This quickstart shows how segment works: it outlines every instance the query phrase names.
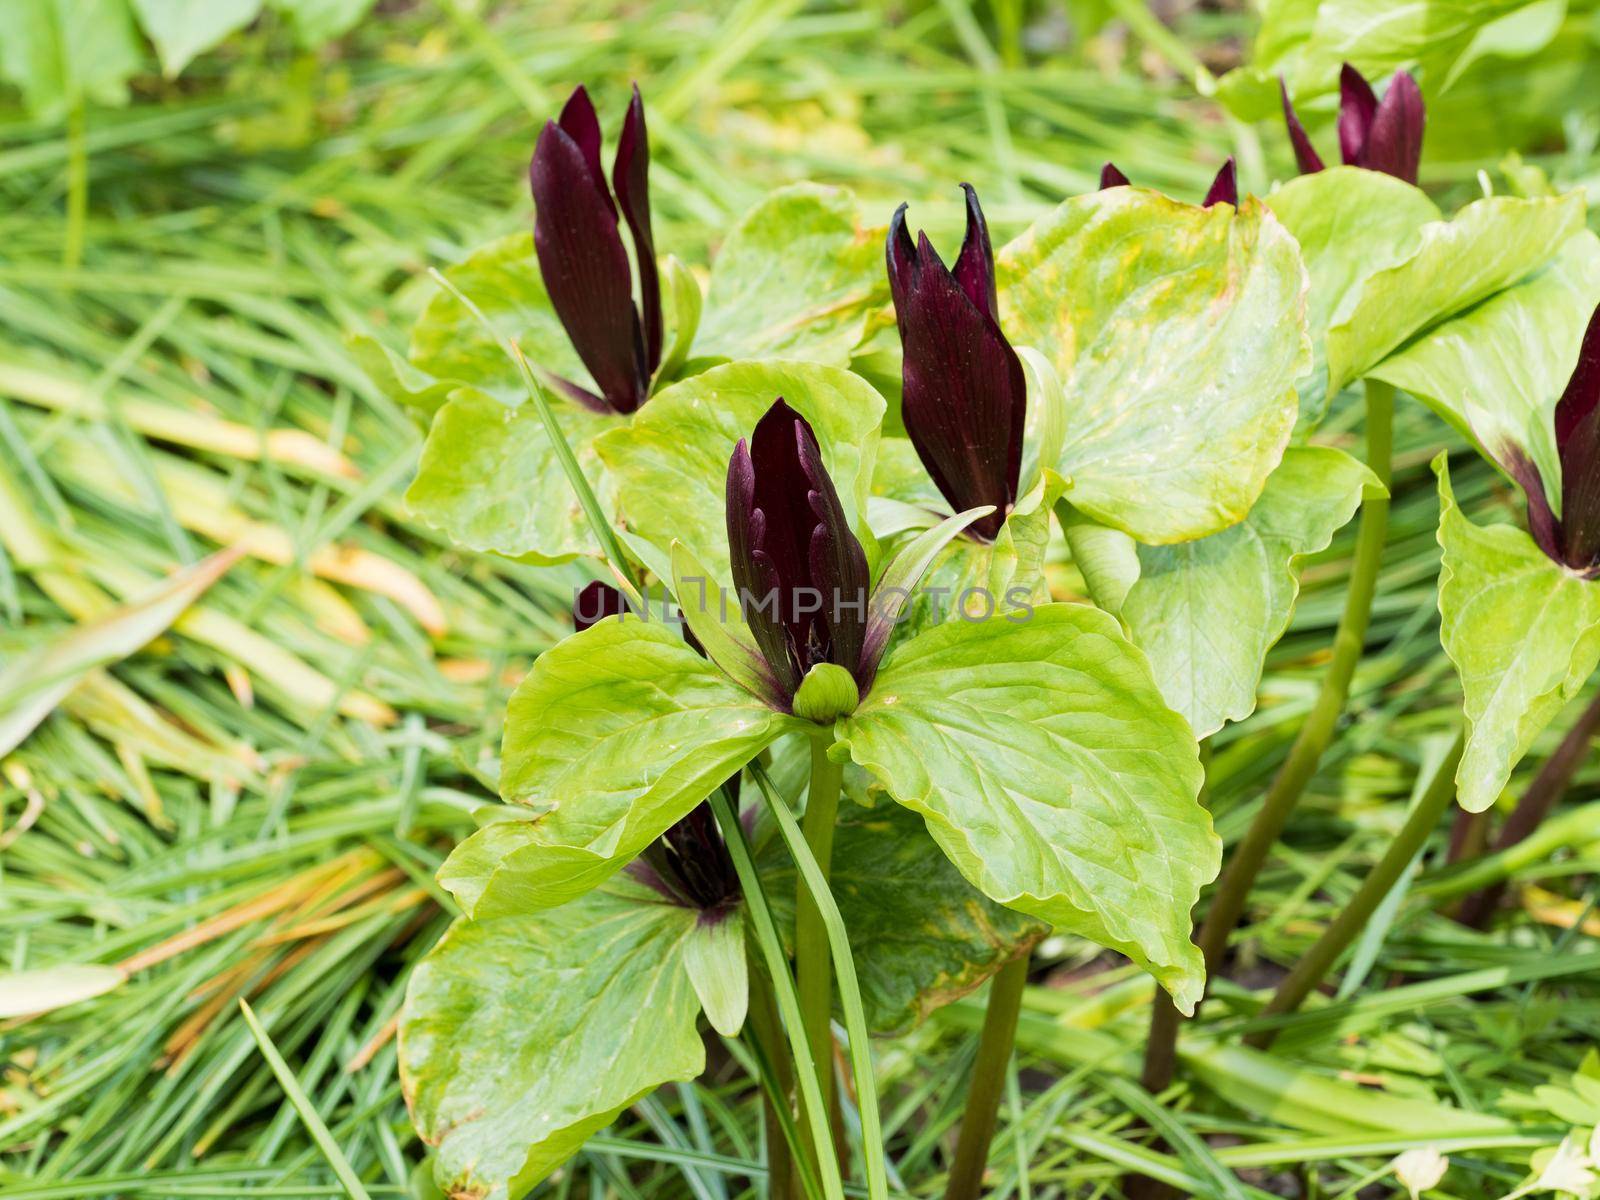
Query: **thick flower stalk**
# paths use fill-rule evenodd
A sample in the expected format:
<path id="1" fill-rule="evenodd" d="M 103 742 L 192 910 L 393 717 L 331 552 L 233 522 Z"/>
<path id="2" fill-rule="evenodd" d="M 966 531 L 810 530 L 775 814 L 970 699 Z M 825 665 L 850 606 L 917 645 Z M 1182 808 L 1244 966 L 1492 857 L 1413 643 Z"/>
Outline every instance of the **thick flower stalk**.
<path id="1" fill-rule="evenodd" d="M 923 232 L 913 242 L 905 223 L 906 205 L 902 204 L 891 221 L 886 252 L 889 279 L 902 346 L 903 420 L 906 432 L 925 468 L 954 512 L 990 505 L 995 511 L 971 524 L 969 532 L 988 541 L 996 536 L 1017 497 L 1026 413 L 1026 382 L 1022 363 L 999 326 L 994 257 L 986 223 L 974 189 L 965 183 L 967 230 L 953 269 L 947 268 Z"/>
<path id="2" fill-rule="evenodd" d="M 1600 308 L 1596 309 L 1588 324 L 1576 366 L 1554 412 L 1554 432 L 1560 467 L 1560 515 L 1552 509 L 1541 473 L 1530 455 L 1521 446 L 1509 445 L 1492 449 L 1526 493 L 1529 531 L 1536 544 L 1552 561 L 1588 579 L 1600 578 Z"/>
<path id="3" fill-rule="evenodd" d="M 1416 185 L 1425 123 L 1425 105 L 1419 88 L 1409 71 L 1396 72 L 1381 102 L 1364 76 L 1347 62 L 1342 66 L 1338 127 L 1341 156 L 1343 164 L 1374 170 Z M 1312 144 L 1295 111 L 1285 82 L 1279 81 L 1286 126 L 1301 174 L 1310 174 L 1324 170 L 1324 162 Z"/>
<path id="4" fill-rule="evenodd" d="M 557 381 L 568 395 L 597 411 L 634 412 L 645 400 L 662 355 L 663 323 L 648 196 L 648 141 L 642 99 L 636 85 L 617 145 L 609 187 L 600 163 L 601 135 L 597 115 L 584 87 L 576 88 L 557 119 L 547 123 L 538 140 L 528 175 L 536 209 L 534 241 L 545 289 L 573 347 L 599 389 L 598 395 L 570 380 Z M 620 233 L 619 208 L 632 242 L 640 295 L 635 303 L 629 258 Z"/>
<path id="5" fill-rule="evenodd" d="M 1218 203 L 1227 203 L 1237 208 L 1239 200 L 1235 159 L 1231 155 L 1216 174 L 1202 201 L 1202 207 L 1209 208 Z M 1111 162 L 1106 162 L 1102 168 L 1099 185 L 1101 190 L 1119 186 L 1130 186 L 1131 180 Z"/>
<path id="6" fill-rule="evenodd" d="M 776 693 L 787 705 L 812 667 L 827 663 L 848 670 L 862 694 L 868 689 L 874 665 L 865 654 L 870 577 L 864 549 L 849 526 L 835 488 L 823 464 L 819 444 L 809 423 L 778 397 L 748 439 L 740 439 L 729 462 L 726 490 L 726 518 L 733 577 L 743 611 Z"/>

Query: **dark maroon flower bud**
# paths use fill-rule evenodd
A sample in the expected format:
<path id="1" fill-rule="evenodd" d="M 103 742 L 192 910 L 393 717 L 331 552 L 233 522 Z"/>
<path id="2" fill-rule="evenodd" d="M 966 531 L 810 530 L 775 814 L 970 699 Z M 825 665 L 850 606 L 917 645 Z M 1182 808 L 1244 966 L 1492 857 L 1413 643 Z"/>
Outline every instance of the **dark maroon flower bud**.
<path id="1" fill-rule="evenodd" d="M 1341 94 L 1338 126 L 1342 163 L 1385 173 L 1414 185 L 1417 181 L 1425 119 L 1425 107 L 1419 87 L 1409 72 L 1397 71 L 1380 103 L 1368 81 L 1348 62 L 1341 69 Z M 1295 113 L 1285 82 L 1280 78 L 1280 90 L 1287 129 L 1301 174 L 1320 172 L 1325 166 Z"/>
<path id="2" fill-rule="evenodd" d="M 530 168 L 530 184 L 536 208 L 535 246 L 545 288 L 577 354 L 599 387 L 599 397 L 570 381 L 560 381 L 563 390 L 594 409 L 633 412 L 647 397 L 651 377 L 660 362 L 663 338 L 659 283 L 652 238 L 648 193 L 648 143 L 642 101 L 636 85 L 619 140 L 613 168 L 615 202 L 601 167 L 599 123 L 585 88 L 574 90 L 557 121 L 547 123 L 539 137 Z M 629 260 L 620 232 L 618 204 L 632 239 L 640 286 L 640 306 L 635 306 Z"/>
<path id="3" fill-rule="evenodd" d="M 724 840 L 708 803 L 703 801 L 647 847 L 628 867 L 627 872 L 674 904 L 697 909 L 709 915 L 725 910 L 742 897 L 736 872 Z M 737 811 L 740 778 L 736 773 L 724 784 Z"/>
<path id="4" fill-rule="evenodd" d="M 618 589 L 599 581 L 592 581 L 575 596 L 572 614 L 577 633 L 583 632 L 605 618 L 628 612 L 628 606 L 622 592 Z"/>
<path id="5" fill-rule="evenodd" d="M 1026 408 L 1026 384 L 1021 362 L 998 325 L 994 257 L 986 225 L 974 189 L 963 183 L 967 201 L 967 231 L 954 270 L 947 269 L 924 233 L 914 245 L 905 225 L 906 205 L 901 205 L 892 218 L 887 245 L 888 274 L 903 351 L 902 419 L 908 436 L 933 481 L 956 512 L 991 504 L 996 511 L 970 525 L 970 532 L 992 541 L 1017 495 Z"/>
<path id="6" fill-rule="evenodd" d="M 1218 203 L 1225 203 L 1238 207 L 1238 190 L 1235 160 L 1231 155 L 1219 170 L 1202 201 L 1202 207 L 1208 208 Z"/>
<path id="7" fill-rule="evenodd" d="M 1238 203 L 1238 193 L 1235 160 L 1230 156 L 1216 174 L 1202 202 L 1202 207 L 1211 207 L 1221 201 L 1237 207 Z M 1121 186 L 1130 186 L 1130 181 L 1113 163 L 1107 162 L 1102 169 L 1100 179 L 1100 190 Z"/>
<path id="8" fill-rule="evenodd" d="M 1499 457 L 1526 493 L 1530 534 L 1550 559 L 1590 578 L 1600 577 L 1600 308 L 1595 309 L 1587 328 L 1576 367 L 1554 413 L 1554 430 L 1561 471 L 1561 514 L 1558 519 L 1550 508 L 1540 471 L 1521 446 L 1502 447 Z"/>
<path id="9" fill-rule="evenodd" d="M 779 397 L 760 420 L 750 441 L 740 439 L 730 460 L 727 479 L 726 514 L 732 573 L 740 604 L 758 647 L 785 697 L 791 699 L 807 672 L 818 663 L 831 663 L 850 671 L 865 692 L 862 652 L 870 578 L 865 553 L 848 524 L 809 423 Z"/>

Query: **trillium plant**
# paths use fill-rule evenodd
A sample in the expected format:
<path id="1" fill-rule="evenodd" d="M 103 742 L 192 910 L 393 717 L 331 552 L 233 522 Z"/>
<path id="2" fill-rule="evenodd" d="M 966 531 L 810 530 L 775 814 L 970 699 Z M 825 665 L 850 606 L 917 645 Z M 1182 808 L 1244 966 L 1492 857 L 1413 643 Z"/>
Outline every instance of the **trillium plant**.
<path id="1" fill-rule="evenodd" d="M 1416 81 L 1399 71 L 1381 97 L 1346 65 L 1336 121 L 1344 165 L 1326 169 L 1283 86 L 1286 145 L 1303 174 L 1255 197 L 1227 161 L 1198 206 L 1135 185 L 1108 163 L 1096 192 L 1062 199 L 997 249 L 975 187 L 962 183 L 965 235 L 944 257 L 903 204 L 870 226 L 848 193 L 810 184 L 781 189 L 734 223 L 705 268 L 659 256 L 652 223 L 645 99 L 633 89 L 606 174 L 601 118 L 581 86 L 537 136 L 530 171 L 532 225 L 449 268 L 402 358 L 366 347 L 373 370 L 428 426 L 410 505 L 464 547 L 585 574 L 568 635 L 538 656 L 507 707 L 497 790 L 437 875 L 461 915 L 413 974 L 400 1024 L 401 1080 L 439 1186 L 450 1196 L 517 1198 L 563 1167 L 591 1137 L 656 1088 L 704 1071 L 708 1035 L 734 1041 L 764 1099 L 766 1186 L 774 1196 L 842 1199 L 853 1162 L 873 1200 L 889 1187 L 873 1077 L 873 1040 L 905 1033 L 938 1007 L 987 985 L 987 1009 L 957 1142 L 946 1150 L 951 1200 L 978 1196 L 1033 948 L 1048 932 L 1124 957 L 1149 976 L 1152 1028 L 1144 1082 L 1159 1091 L 1181 1065 L 1181 1020 L 1201 1002 L 1260 866 L 1332 735 L 1363 645 L 1385 536 L 1391 407 L 1403 391 L 1466 434 L 1526 492 L 1527 528 L 1476 525 L 1456 507 L 1440 460 L 1443 638 L 1464 686 L 1464 727 L 1361 894 L 1266 1003 L 1291 1010 L 1319 983 L 1453 800 L 1482 810 L 1600 657 L 1600 242 L 1585 229 L 1582 198 L 1535 189 L 1475 200 L 1447 219 L 1417 184 L 1425 110 Z M 1305 560 L 1361 510 L 1358 549 L 1344 615 L 1317 699 L 1246 837 L 1232 850 L 1197 931 L 1190 916 L 1225 862 L 1202 797 L 1202 741 L 1253 710 L 1265 655 L 1288 626 Z M 1365 388 L 1367 462 L 1317 439 L 1326 409 L 1355 384 Z"/>

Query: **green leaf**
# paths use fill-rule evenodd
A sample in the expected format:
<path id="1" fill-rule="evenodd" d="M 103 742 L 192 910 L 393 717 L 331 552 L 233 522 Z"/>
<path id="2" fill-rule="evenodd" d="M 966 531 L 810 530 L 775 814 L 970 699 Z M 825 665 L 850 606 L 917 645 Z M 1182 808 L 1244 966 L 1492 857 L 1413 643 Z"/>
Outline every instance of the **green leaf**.
<path id="1" fill-rule="evenodd" d="M 674 541 L 670 548 L 673 593 L 684 621 L 709 658 L 733 681 L 757 697 L 775 705 L 786 699 L 735 604 L 710 573 L 681 542 Z"/>
<path id="2" fill-rule="evenodd" d="M 263 0 L 130 0 L 143 30 L 155 46 L 165 75 L 169 78 L 176 77 L 196 55 L 217 45 L 233 32 L 249 24 L 260 12 Z"/>
<path id="3" fill-rule="evenodd" d="M 127 102 L 126 80 L 142 68 L 143 55 L 127 0 L 8 0 L 0 12 L 0 76 L 20 88 L 28 112 L 43 122 L 58 122 L 79 105 L 92 102 L 115 107 Z"/>
<path id="4" fill-rule="evenodd" d="M 404 497 L 413 514 L 466 548 L 549 563 L 599 551 L 579 499 L 562 469 L 557 449 L 532 401 L 514 408 L 481 391 L 462 387 L 434 415 L 415 477 Z M 605 508 L 614 507 L 614 495 L 593 445 L 597 437 L 623 420 L 555 399 L 551 406 L 581 468 Z"/>
<path id="5" fill-rule="evenodd" d="M 868 313 L 887 299 L 882 230 L 862 228 L 856 198 L 847 190 L 803 182 L 777 190 L 758 203 L 734 226 L 713 262 L 708 292 L 695 346 L 697 355 L 736 358 L 777 357 L 844 366 L 861 338 Z"/>
<path id="6" fill-rule="evenodd" d="M 728 461 L 738 440 L 750 437 L 758 420 L 779 396 L 812 424 L 847 518 L 872 551 L 863 519 L 884 401 L 870 386 L 846 370 L 798 362 L 758 361 L 723 364 L 673 385 L 647 401 L 629 425 L 604 434 L 596 446 L 617 487 L 633 548 L 659 577 L 671 578 L 669 555 L 672 540 L 679 539 L 721 584 L 731 581 L 724 510 Z"/>
<path id="7" fill-rule="evenodd" d="M 980 569 L 987 566 L 1000 544 L 1011 545 L 1007 520 L 994 544 L 959 536 L 971 522 L 994 510 L 986 504 L 946 518 L 941 522 L 908 538 L 897 549 L 876 584 L 868 617 L 864 653 L 870 662 L 897 636 L 918 630 L 931 619 L 923 611 L 932 607 L 926 600 L 927 589 L 920 587 L 934 561 L 945 553 L 947 562 L 956 563 L 953 570 L 942 573 L 958 582 L 967 576 L 969 565 L 977 558 Z M 939 589 L 940 596 L 960 596 L 961 589 L 949 583 L 940 583 L 937 577 L 927 581 L 927 586 Z"/>
<path id="8" fill-rule="evenodd" d="M 1065 447 L 1058 466 L 1072 506 L 1149 544 L 1188 540 L 1223 529 L 1245 515 L 1280 457 L 1297 414 L 1294 383 L 1311 365 L 1305 313 L 1305 275 L 1294 241 L 1258 200 L 1248 197 L 1237 213 L 1226 204 L 1205 210 L 1135 188 L 1117 188 L 1068 200 L 999 252 L 1001 321 L 1014 343 L 1036 347 L 1055 367 L 1066 395 Z"/>
<path id="9" fill-rule="evenodd" d="M 713 1029 L 727 1037 L 738 1036 L 749 1008 L 748 965 L 743 924 L 738 909 L 700 913 L 683 945 L 684 964 L 695 992 Z"/>
<path id="10" fill-rule="evenodd" d="M 1350 62 L 1377 84 L 1398 68 L 1422 66 L 1421 77 L 1434 86 L 1446 78 L 1486 26 L 1528 4 L 1528 0 L 1296 0 L 1270 0 L 1265 9 L 1249 65 L 1229 73 L 1219 82 L 1219 96 L 1235 114 L 1248 120 L 1279 119 L 1278 76 L 1283 75 L 1303 117 L 1313 98 L 1337 91 L 1341 63 Z"/>
<path id="11" fill-rule="evenodd" d="M 1298 177 L 1273 192 L 1266 203 L 1299 244 L 1310 281 L 1307 316 L 1313 351 L 1312 372 L 1299 382 L 1299 431 L 1306 432 L 1319 423 L 1329 403 L 1326 338 L 1329 327 L 1348 315 L 1358 299 L 1362 285 L 1374 273 L 1404 260 L 1417 249 L 1423 225 L 1441 218 L 1438 208 L 1420 189 L 1383 173 L 1342 166 Z"/>
<path id="12" fill-rule="evenodd" d="M 1042 922 L 995 903 L 971 886 L 931 841 L 924 821 L 910 810 L 891 804 L 869 809 L 844 799 L 835 828 L 829 883 L 847 929 L 869 1027 L 874 1034 L 899 1034 L 922 1022 L 930 1012 L 975 990 L 1007 962 L 1025 952 L 1048 931 Z M 794 925 L 795 868 L 780 839 L 774 838 L 762 849 L 759 865 L 774 911 L 789 936 Z"/>
<path id="13" fill-rule="evenodd" d="M 447 1195 L 507 1200 L 523 1195 L 628 1106 L 664 1082 L 695 1078 L 704 1067 L 704 1050 L 695 1026 L 699 1008 L 683 957 L 698 914 L 665 903 L 638 885 L 620 881 L 561 908 L 479 922 L 458 921 L 417 967 L 410 981 L 399 1027 L 401 1081 L 419 1134 L 436 1149 L 435 1178 Z"/>
<path id="14" fill-rule="evenodd" d="M 896 800 L 926 817 L 930 834 L 967 879 L 991 898 L 1129 956 L 1152 972 L 1187 1012 L 1203 988 L 1203 963 L 1190 938 L 1189 914 L 1201 888 L 1218 870 L 1221 846 L 1197 797 L 1202 777 L 1195 739 L 1181 718 L 1163 703 L 1144 657 L 1122 635 L 1114 619 L 1086 605 L 1050 604 L 1033 609 L 1029 620 L 950 621 L 916 637 L 888 658 L 863 706 L 836 728 L 854 760 L 877 776 Z"/>
<path id="15" fill-rule="evenodd" d="M 1559 513 L 1561 469 L 1553 435 L 1553 410 L 1573 372 L 1589 317 L 1600 303 L 1600 238 L 1586 230 L 1569 240 L 1545 269 L 1433 329 L 1381 363 L 1371 374 L 1425 401 L 1446 420 L 1484 447 L 1492 459 L 1503 462 L 1507 444 L 1524 449 L 1539 467 L 1555 511 Z"/>
<path id="16" fill-rule="evenodd" d="M 376 0 L 270 0 L 273 7 L 287 16 L 295 31 L 296 39 L 303 48 L 313 49 L 348 32 L 373 6 Z"/>
<path id="17" fill-rule="evenodd" d="M 422 370 L 375 338 L 364 335 L 354 335 L 347 340 L 348 347 L 362 369 L 377 387 L 398 404 L 430 419 L 457 388 L 457 382 L 450 380 L 441 380 Z"/>
<path id="18" fill-rule="evenodd" d="M 1327 350 L 1330 390 L 1335 392 L 1349 381 L 1362 377 L 1410 338 L 1467 309 L 1542 268 L 1562 245 L 1584 228 L 1584 203 L 1581 194 L 1546 198 L 1490 197 L 1467 205 L 1450 220 L 1424 225 L 1417 250 L 1407 259 L 1368 278 L 1356 304 L 1328 330 Z"/>
<path id="19" fill-rule="evenodd" d="M 629 617 L 607 619 L 542 653 L 508 704 L 500 788 L 505 802 L 529 807 L 529 820 L 501 820 L 478 831 L 454 850 L 437 877 L 475 919 L 561 904 L 608 878 L 782 733 L 804 726 L 760 702 L 687 647 L 675 627 Z"/>
<path id="20" fill-rule="evenodd" d="M 488 244 L 443 274 L 480 309 L 499 334 L 515 342 L 535 369 L 593 389 L 593 381 L 572 348 L 542 283 L 530 233 L 519 233 Z M 409 358 L 417 368 L 439 379 L 468 383 L 513 407 L 523 403 L 528 392 L 517 370 L 491 334 L 455 295 L 442 289 L 433 296 L 413 327 Z"/>
<path id="21" fill-rule="evenodd" d="M 1444 552 L 1439 587 L 1442 644 L 1461 678 L 1469 737 L 1457 773 L 1458 801 L 1469 813 L 1485 810 L 1495 802 L 1515 766 L 1543 728 L 1578 691 L 1600 661 L 1600 584 L 1585 580 L 1549 560 L 1524 531 L 1509 525 L 1478 526 L 1467 519 L 1455 503 L 1444 452 L 1433 461 L 1439 478 L 1441 513 L 1438 540 Z"/>
<path id="22" fill-rule="evenodd" d="M 1095 602 L 1120 617 L 1134 642 L 1145 652 L 1166 702 L 1186 718 L 1197 737 L 1207 737 L 1229 720 L 1242 720 L 1254 709 L 1265 656 L 1286 630 L 1298 592 L 1301 557 L 1324 549 L 1357 509 L 1365 488 L 1382 488 L 1367 467 L 1340 451 L 1325 447 L 1291 447 L 1245 520 L 1221 533 L 1175 546 L 1137 547 L 1137 580 L 1131 584 L 1081 563 Z"/>

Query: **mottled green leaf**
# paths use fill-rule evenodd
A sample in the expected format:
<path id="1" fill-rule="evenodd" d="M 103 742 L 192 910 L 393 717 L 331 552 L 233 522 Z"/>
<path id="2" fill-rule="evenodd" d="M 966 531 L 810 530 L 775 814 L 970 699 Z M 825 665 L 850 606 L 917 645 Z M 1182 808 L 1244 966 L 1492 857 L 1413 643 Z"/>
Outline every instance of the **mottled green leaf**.
<path id="1" fill-rule="evenodd" d="M 763 199 L 734 225 L 713 262 L 708 292 L 694 348 L 697 355 L 736 358 L 789 358 L 843 366 L 861 338 L 867 314 L 887 299 L 887 285 L 883 262 L 883 230 L 862 228 L 857 202 L 847 190 L 808 183 L 782 188 Z"/>
<path id="2" fill-rule="evenodd" d="M 560 464 L 543 419 L 531 401 L 512 409 L 491 395 L 462 387 L 435 413 L 406 502 L 414 514 L 464 547 L 545 562 L 558 562 L 582 554 L 598 554 L 598 544 L 578 498 Z M 579 464 L 605 509 L 614 509 L 614 493 L 594 448 L 595 438 L 624 421 L 621 417 L 599 414 L 553 396 L 550 404 Z"/>
<path id="3" fill-rule="evenodd" d="M 608 878 L 782 733 L 801 726 L 794 718 L 777 713 L 726 679 L 715 667 L 688 648 L 676 626 L 630 618 L 609 618 L 544 652 L 509 701 L 503 745 L 501 795 L 508 804 L 528 806 L 528 820 L 500 820 L 480 830 L 456 848 L 438 875 L 469 915 L 479 919 L 563 903 Z"/>
<path id="4" fill-rule="evenodd" d="M 196 55 L 217 45 L 231 33 L 250 23 L 261 10 L 263 0 L 131 0 L 134 10 L 145 33 L 156 47 L 165 75 L 175 78 Z"/>
<path id="5" fill-rule="evenodd" d="M 1312 372 L 1299 382 L 1299 431 L 1308 431 L 1320 421 L 1329 402 L 1326 339 L 1330 326 L 1349 315 L 1367 277 L 1404 259 L 1416 250 L 1422 226 L 1441 217 L 1438 208 L 1420 189 L 1383 173 L 1341 166 L 1294 179 L 1272 193 L 1266 203 L 1299 244 L 1310 281 L 1308 321 L 1313 351 Z"/>
<path id="6" fill-rule="evenodd" d="M 1079 565 L 1097 603 L 1120 617 L 1134 642 L 1146 653 L 1165 701 L 1187 719 L 1198 738 L 1208 736 L 1230 720 L 1241 720 L 1253 711 L 1266 653 L 1287 628 L 1298 592 L 1301 558 L 1325 548 L 1358 507 L 1365 487 L 1382 487 L 1366 467 L 1339 450 L 1323 447 L 1291 447 L 1245 520 L 1219 534 L 1174 546 L 1137 546 L 1137 578 L 1131 584 L 1097 558 Z"/>
<path id="7" fill-rule="evenodd" d="M 517 344 L 534 369 L 593 389 L 593 382 L 572 347 L 542 284 L 531 233 L 519 233 L 488 244 L 443 273 L 482 313 L 500 334 Z M 526 388 L 516 367 L 482 323 L 447 289 L 435 293 L 412 329 L 410 359 L 417 368 L 439 379 L 468 383 L 514 407 L 526 401 Z"/>
<path id="8" fill-rule="evenodd" d="M 1087 605 L 1051 604 L 1035 608 L 1028 620 L 950 621 L 907 642 L 887 660 L 863 705 L 837 728 L 853 759 L 877 776 L 896 800 L 926 817 L 930 834 L 966 878 L 993 899 L 1120 952 L 1149 969 L 1187 1011 L 1203 988 L 1203 963 L 1190 938 L 1190 909 L 1219 866 L 1220 844 L 1197 797 L 1202 777 L 1195 739 L 1182 719 L 1164 704 L 1143 655 L 1125 639 L 1113 618 Z"/>
<path id="9" fill-rule="evenodd" d="M 841 805 L 835 830 L 830 885 L 847 929 L 869 1028 L 876 1034 L 901 1033 L 921 1022 L 931 1011 L 974 990 L 1012 958 L 1027 951 L 1049 929 L 1042 922 L 993 902 L 969 884 L 933 843 L 922 819 L 908 809 L 886 804 L 869 809 L 846 800 Z M 771 905 L 787 935 L 793 926 L 796 887 L 794 866 L 780 839 L 774 838 L 764 847 L 758 863 Z"/>
<path id="10" fill-rule="evenodd" d="M 1453 497 L 1444 454 L 1434 460 L 1440 486 L 1441 515 L 1438 539 L 1444 551 L 1439 588 L 1441 643 L 1460 675 L 1469 737 L 1456 776 L 1460 806 L 1475 813 L 1491 806 L 1536 736 L 1584 684 L 1600 660 L 1600 583 L 1583 579 L 1548 559 L 1525 531 L 1509 525 L 1477 526 L 1462 514 Z"/>
<path id="11" fill-rule="evenodd" d="M 478 922 L 459 920 L 413 972 L 399 1026 L 400 1076 L 414 1122 L 424 1141 L 435 1147 L 435 1179 L 449 1196 L 511 1200 L 524 1194 L 629 1105 L 664 1082 L 692 1079 L 704 1068 L 704 1050 L 695 1026 L 699 1006 L 682 959 L 697 913 L 667 904 L 637 884 L 621 880 L 560 908 Z"/>
<path id="12" fill-rule="evenodd" d="M 1490 197 L 1469 204 L 1448 221 L 1432 222 L 1422 228 L 1418 249 L 1407 259 L 1368 278 L 1354 307 L 1328 330 L 1327 351 L 1330 389 L 1334 391 L 1367 373 L 1408 340 L 1543 268 L 1560 247 L 1584 228 L 1584 203 L 1580 193 L 1547 198 Z"/>
<path id="13" fill-rule="evenodd" d="M 1187 540 L 1217 531 L 1245 516 L 1281 455 L 1297 413 L 1294 383 L 1310 366 L 1310 343 L 1306 335 L 1305 274 L 1294 241 L 1260 201 L 1248 197 L 1237 212 L 1228 204 L 1202 209 L 1135 188 L 1117 188 L 1068 200 L 999 252 L 1001 320 L 1013 342 L 1041 350 L 1059 374 L 1066 398 L 1065 447 L 1057 468 L 1068 483 L 1066 497 L 1074 507 L 1149 544 Z"/>
<path id="14" fill-rule="evenodd" d="M 127 0 L 7 0 L 0 8 L 0 76 L 20 88 L 28 112 L 41 121 L 58 122 L 72 109 L 85 102 L 119 106 L 127 101 L 127 80 L 142 67 L 143 55 Z"/>
<path id="15" fill-rule="evenodd" d="M 668 556 L 673 539 L 681 540 L 719 583 L 730 581 L 725 511 L 726 479 L 729 459 L 738 440 L 752 436 L 756 423 L 779 396 L 812 424 L 847 518 L 860 535 L 866 534 L 863 515 L 885 402 L 868 384 L 843 369 L 789 361 L 734 362 L 710 369 L 663 390 L 640 409 L 629 426 L 612 430 L 596 445 L 616 484 L 632 545 L 659 577 L 671 578 Z"/>
<path id="16" fill-rule="evenodd" d="M 1553 410 L 1574 369 L 1586 325 L 1600 300 L 1600 238 L 1586 230 L 1569 240 L 1546 268 L 1437 327 L 1384 360 L 1371 374 L 1417 396 L 1462 432 L 1479 441 L 1498 462 L 1508 444 L 1523 448 L 1539 466 L 1559 512 L 1560 467 L 1553 436 Z"/>

